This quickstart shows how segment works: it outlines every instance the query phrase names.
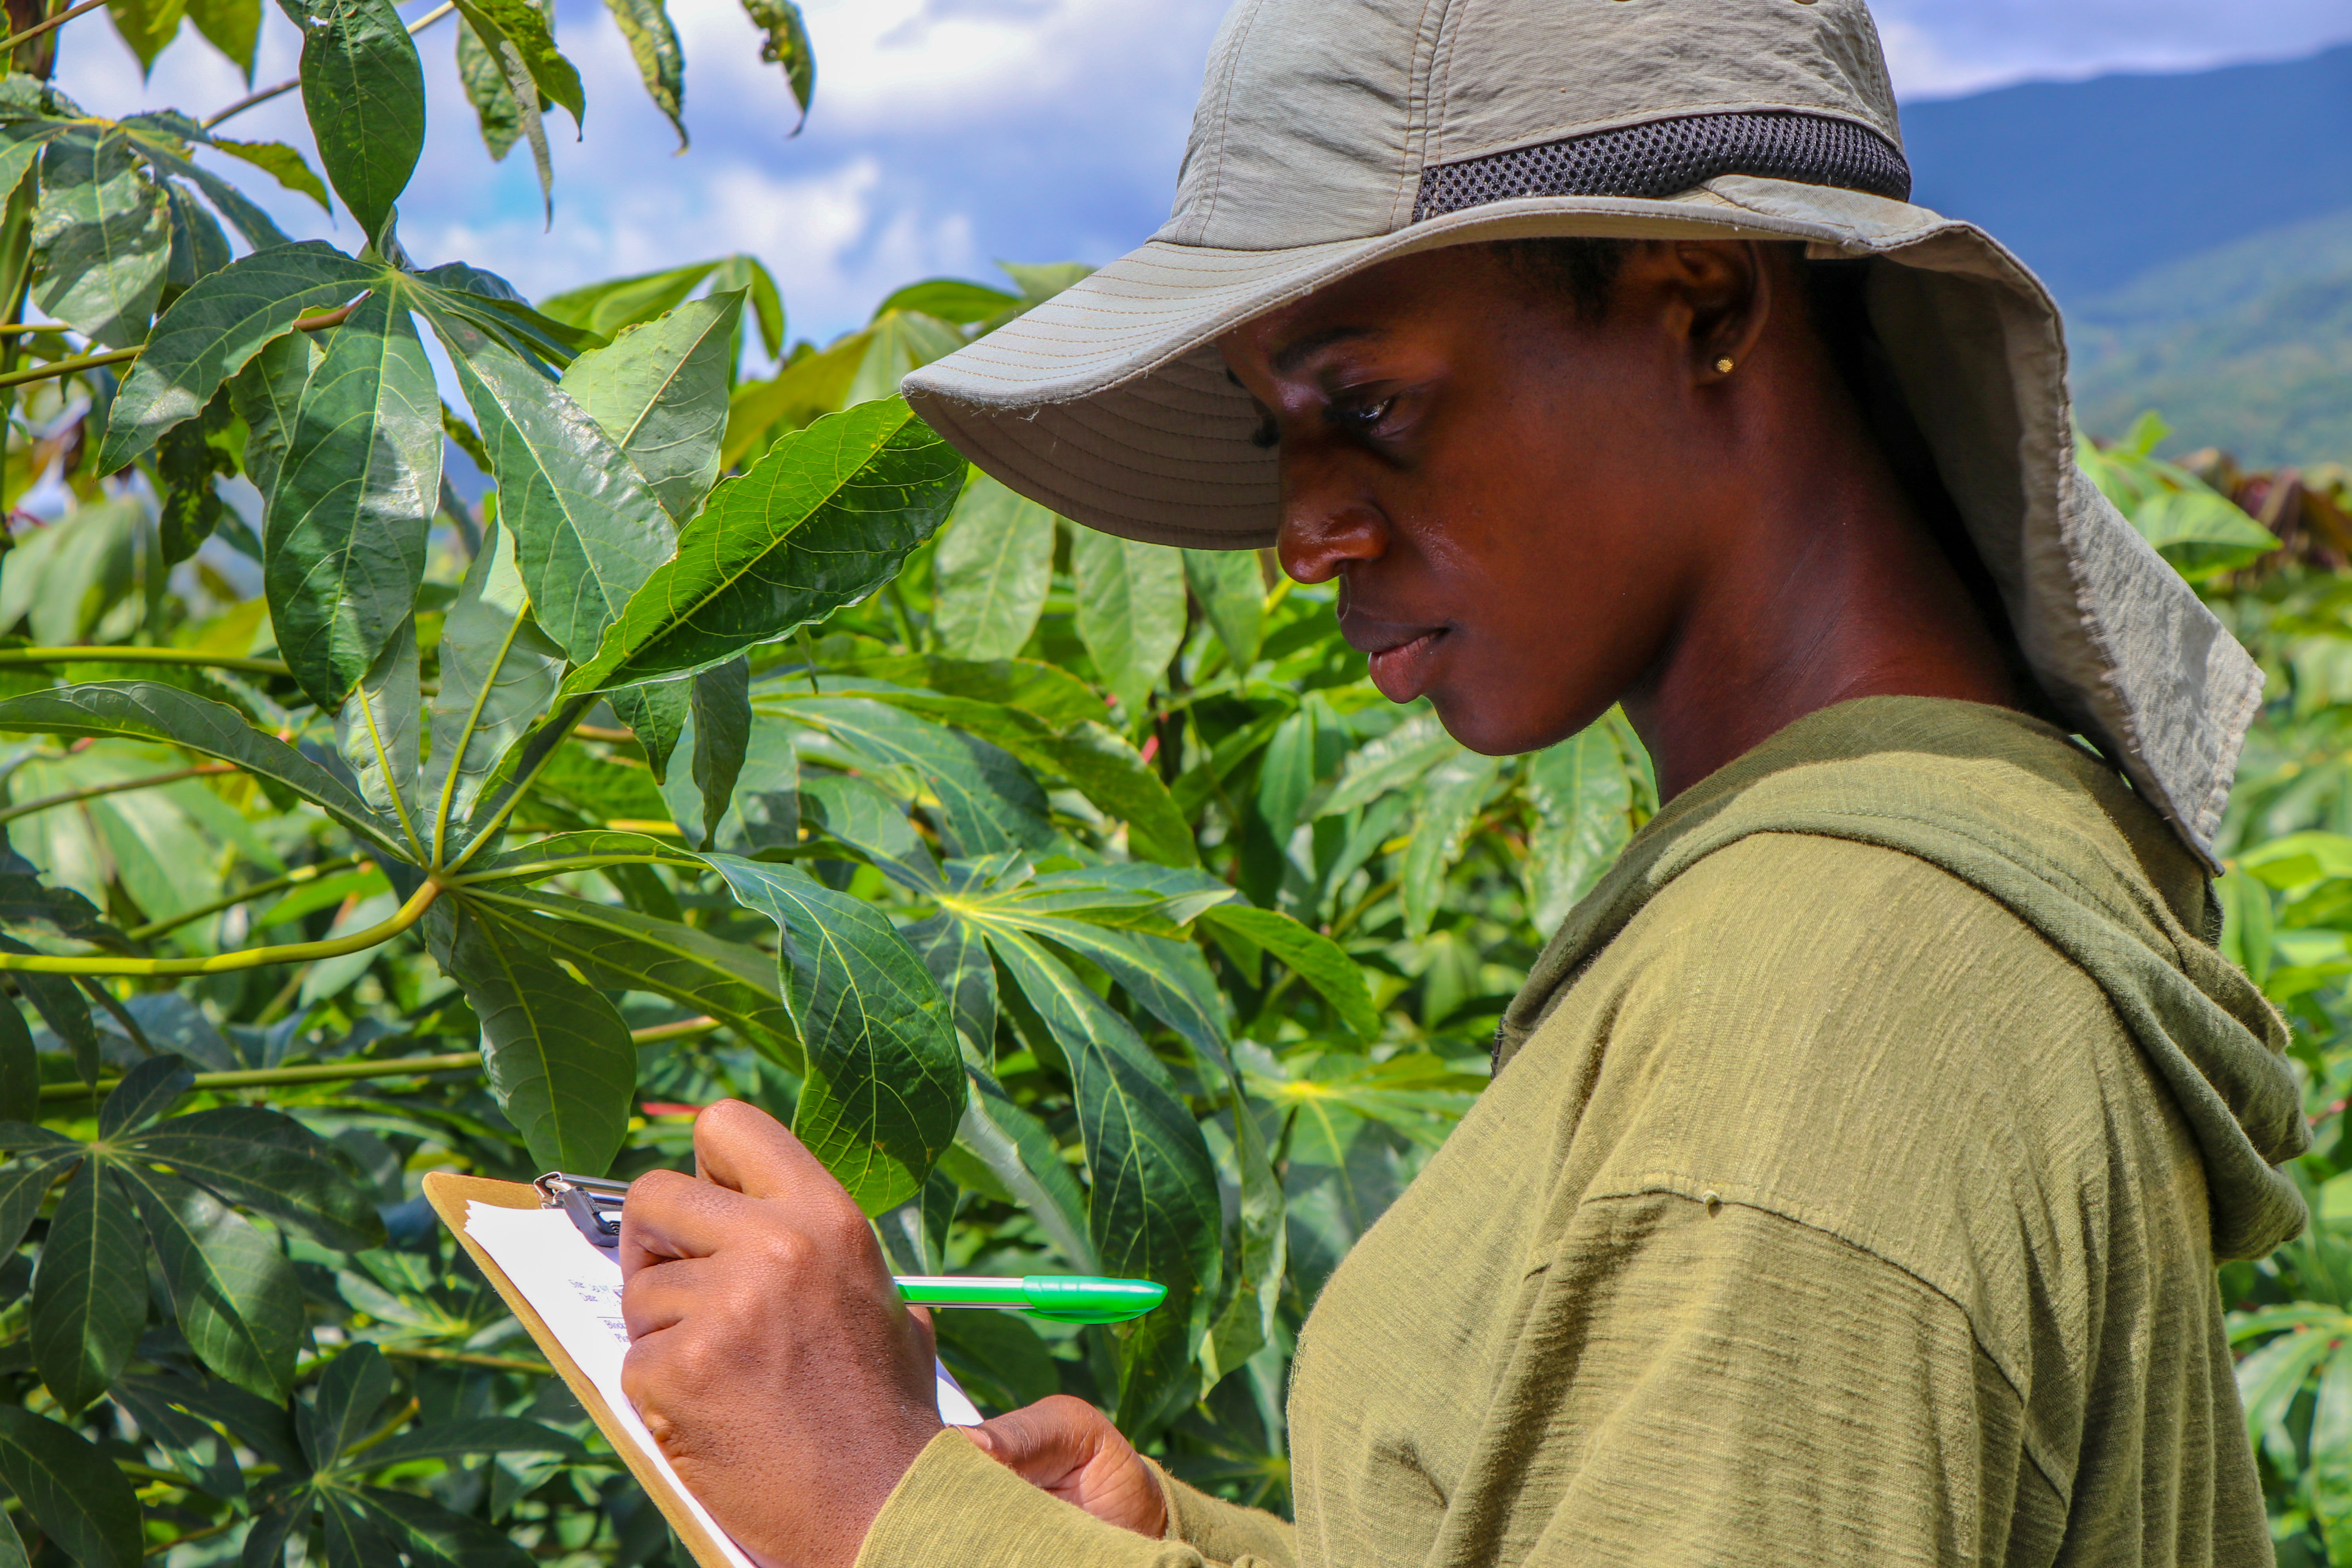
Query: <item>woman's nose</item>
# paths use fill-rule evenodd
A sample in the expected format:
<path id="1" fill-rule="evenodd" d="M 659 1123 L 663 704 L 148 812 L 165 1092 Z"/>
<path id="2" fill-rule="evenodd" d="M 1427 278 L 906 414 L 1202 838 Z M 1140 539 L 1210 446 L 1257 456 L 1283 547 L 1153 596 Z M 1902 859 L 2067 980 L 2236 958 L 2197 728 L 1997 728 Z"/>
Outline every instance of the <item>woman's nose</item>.
<path id="1" fill-rule="evenodd" d="M 1301 460 L 1284 451 L 1281 520 L 1277 542 L 1277 554 L 1286 574 L 1301 584 L 1318 584 L 1334 578 L 1349 562 L 1376 560 L 1388 550 L 1389 526 L 1379 508 L 1358 489 L 1342 484 L 1311 458 Z"/>

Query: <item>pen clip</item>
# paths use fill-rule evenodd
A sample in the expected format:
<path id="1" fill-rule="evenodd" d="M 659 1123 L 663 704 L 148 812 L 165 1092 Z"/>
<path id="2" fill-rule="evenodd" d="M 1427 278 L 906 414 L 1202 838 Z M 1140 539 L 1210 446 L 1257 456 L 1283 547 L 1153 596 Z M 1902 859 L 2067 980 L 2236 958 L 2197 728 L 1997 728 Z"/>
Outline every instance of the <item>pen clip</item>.
<path id="1" fill-rule="evenodd" d="M 591 1244 L 607 1252 L 616 1252 L 621 1233 L 620 1213 L 629 1184 L 550 1171 L 532 1183 L 541 1195 L 541 1207 L 562 1208 Z"/>

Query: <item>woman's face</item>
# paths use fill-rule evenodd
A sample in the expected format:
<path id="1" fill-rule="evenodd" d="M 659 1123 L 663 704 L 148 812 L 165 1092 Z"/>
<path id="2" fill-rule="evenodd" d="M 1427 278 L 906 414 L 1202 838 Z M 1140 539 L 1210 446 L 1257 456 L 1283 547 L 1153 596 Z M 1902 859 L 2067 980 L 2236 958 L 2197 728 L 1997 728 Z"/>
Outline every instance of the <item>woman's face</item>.
<path id="1" fill-rule="evenodd" d="M 1701 275 L 1723 251 L 1733 288 L 1754 288 L 1752 247 L 1634 247 L 1606 321 L 1582 320 L 1568 298 L 1528 278 L 1486 246 L 1464 246 L 1409 257 L 1349 278 L 1234 331 L 1219 343 L 1232 374 L 1265 411 L 1281 460 L 1281 563 L 1299 582 L 1340 581 L 1339 624 L 1348 642 L 1369 656 L 1372 680 L 1395 702 L 1427 695 L 1454 738 L 1490 755 L 1534 750 L 1565 738 L 1601 715 L 1660 658 L 1701 566 L 1712 522 L 1737 499 L 1704 460 L 1724 416 L 1714 397 L 1706 291 L 1685 288 L 1695 255 Z"/>

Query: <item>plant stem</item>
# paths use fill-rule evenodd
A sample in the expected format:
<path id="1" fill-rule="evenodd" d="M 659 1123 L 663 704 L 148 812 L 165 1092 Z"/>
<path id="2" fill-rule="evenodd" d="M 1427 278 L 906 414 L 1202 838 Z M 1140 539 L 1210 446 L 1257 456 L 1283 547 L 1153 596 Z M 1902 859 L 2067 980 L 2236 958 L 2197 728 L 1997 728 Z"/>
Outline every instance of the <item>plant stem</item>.
<path id="1" fill-rule="evenodd" d="M 218 1523 L 202 1528 L 145 1548 L 142 1556 L 152 1558 L 167 1552 L 177 1546 L 206 1539 L 225 1532 L 244 1521 L 240 1517 L 233 1513 L 229 1518 Z"/>
<path id="2" fill-rule="evenodd" d="M 236 906 L 366 862 L 364 857 L 353 855 L 299 867 L 286 874 L 252 886 L 170 919 L 138 927 L 126 933 L 131 940 L 143 942 Z"/>
<path id="3" fill-rule="evenodd" d="M 368 1079 L 423 1075 L 479 1068 L 482 1060 L 480 1052 L 463 1052 L 446 1055 L 352 1063 L 333 1063 L 194 1074 L 193 1087 L 197 1091 L 352 1081 Z M 74 1082 L 43 1085 L 40 1099 L 59 1100 L 100 1096 L 112 1089 L 116 1080 L 109 1080 L 91 1087 Z"/>
<path id="4" fill-rule="evenodd" d="M 229 764 L 217 763 L 187 767 L 161 773 L 88 786 L 0 808 L 0 824 L 51 808 L 115 794 L 161 786 L 199 776 L 215 776 L 237 771 Z"/>
<path id="5" fill-rule="evenodd" d="M 420 1402 L 413 1396 L 410 1401 L 373 1433 L 342 1451 L 338 1459 L 345 1459 L 378 1446 L 396 1434 L 420 1409 Z"/>
<path id="6" fill-rule="evenodd" d="M 110 974 L 149 976 L 182 976 L 236 972 L 283 963 L 308 963 L 363 951 L 392 940 L 416 923 L 441 891 L 441 883 L 428 880 L 388 921 L 347 937 L 306 943 L 244 950 L 199 959 L 153 960 L 0 952 L 0 971 L 78 974 Z"/>
<path id="7" fill-rule="evenodd" d="M 482 1053 L 475 1051 L 382 1060 L 331 1063 L 194 1074 L 192 1088 L 196 1091 L 343 1082 L 374 1079 L 425 1075 L 477 1068 L 483 1065 Z M 632 1030 L 632 1041 L 640 1046 L 703 1036 L 726 1027 L 719 1020 L 705 1016 Z M 109 1079 L 91 1086 L 69 1081 L 43 1085 L 39 1098 L 45 1101 L 102 1098 L 121 1080 Z"/>
<path id="8" fill-rule="evenodd" d="M 137 357 L 143 351 L 139 346 L 100 353 L 66 358 L 30 369 L 0 375 L 0 386 L 12 386 L 60 377 L 79 371 L 122 362 Z"/>
<path id="9" fill-rule="evenodd" d="M 725 1026 L 719 1020 L 707 1016 L 632 1030 L 632 1041 L 640 1046 L 677 1039 L 696 1037 L 714 1032 Z"/>
<path id="10" fill-rule="evenodd" d="M 423 1348 L 396 1348 L 380 1347 L 388 1357 L 483 1367 L 497 1370 L 551 1375 L 553 1370 L 544 1363 L 472 1352 L 443 1351 Z"/>
<path id="11" fill-rule="evenodd" d="M 60 323 L 8 322 L 0 324 L 0 334 L 66 333 L 79 331 L 66 324 Z"/>
<path id="12" fill-rule="evenodd" d="M 646 865 L 666 865 L 699 868 L 702 863 L 688 856 L 639 855 L 635 856 L 585 856 L 509 867 L 445 878 L 447 887 L 457 888 L 495 881 L 535 880 L 572 871 L 596 869 L 608 866 L 631 864 Z M 661 825 L 673 837 L 677 830 L 670 825 Z"/>
<path id="13" fill-rule="evenodd" d="M 174 665 L 230 669 L 241 673 L 277 676 L 289 676 L 291 670 L 283 661 L 214 655 L 174 648 L 126 647 L 28 647 L 0 650 L 0 666 L 87 662 Z"/>
<path id="14" fill-rule="evenodd" d="M 0 53 L 12 57 L 16 47 L 47 33 L 81 16 L 109 4 L 110 0 L 82 0 L 82 3 L 30 27 L 16 33 L 0 41 Z"/>
<path id="15" fill-rule="evenodd" d="M 201 121 L 202 128 L 208 131 L 232 118 L 299 88 L 299 78 L 290 79 L 257 91 L 236 101 Z M 407 26 L 407 30 L 413 37 L 457 10 L 453 0 L 430 11 Z"/>

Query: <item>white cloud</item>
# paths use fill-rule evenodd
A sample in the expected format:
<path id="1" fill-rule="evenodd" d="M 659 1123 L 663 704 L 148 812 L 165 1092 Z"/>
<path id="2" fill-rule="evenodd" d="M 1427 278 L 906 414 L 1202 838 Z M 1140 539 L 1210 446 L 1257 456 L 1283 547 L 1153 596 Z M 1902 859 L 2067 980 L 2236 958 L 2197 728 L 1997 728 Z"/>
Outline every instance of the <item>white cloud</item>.
<path id="1" fill-rule="evenodd" d="M 937 272 L 986 277 L 992 258 L 1103 260 L 1142 239 L 1163 217 L 1205 51 L 1224 0 L 808 0 L 819 65 L 816 106 L 803 136 L 781 71 L 758 58 L 758 36 L 735 0 L 670 0 L 688 58 L 686 115 L 695 145 L 685 157 L 643 91 L 625 45 L 598 0 L 560 0 L 560 37 L 587 87 L 586 139 L 575 141 L 565 115 L 551 115 L 557 211 L 547 232 L 527 149 L 490 164 L 455 79 L 448 22 L 419 39 L 428 79 L 429 134 L 402 214 L 405 242 L 422 260 L 465 259 L 506 275 L 535 297 L 593 279 L 743 249 L 760 256 L 780 278 L 796 333 L 822 338 L 856 324 L 890 288 Z M 1943 96 L 2033 76 L 2082 76 L 2116 68 L 2172 68 L 2304 52 L 2352 34 L 2340 0 L 1883 0 L 1876 6 L 1899 90 L 1908 97 Z M 101 114 L 169 106 L 205 114 L 245 93 L 239 74 L 189 30 L 143 85 L 129 55 L 94 16 L 67 31 L 61 75 L 66 89 Z M 349 227 L 247 169 L 203 153 L 242 183 L 293 236 L 356 243 Z M 291 94 L 235 121 L 229 133 L 310 146 L 299 100 Z M 268 6 L 257 79 L 266 84 L 293 74 L 295 28 Z"/>

